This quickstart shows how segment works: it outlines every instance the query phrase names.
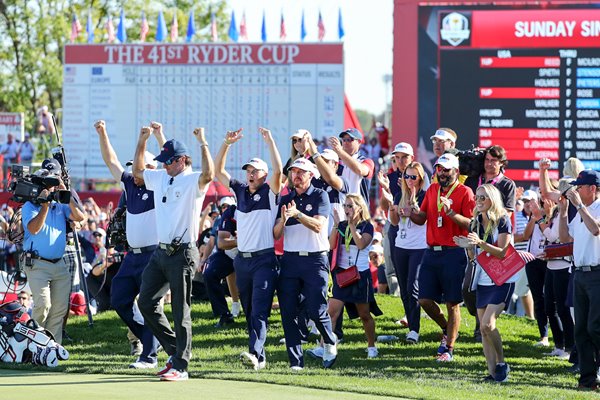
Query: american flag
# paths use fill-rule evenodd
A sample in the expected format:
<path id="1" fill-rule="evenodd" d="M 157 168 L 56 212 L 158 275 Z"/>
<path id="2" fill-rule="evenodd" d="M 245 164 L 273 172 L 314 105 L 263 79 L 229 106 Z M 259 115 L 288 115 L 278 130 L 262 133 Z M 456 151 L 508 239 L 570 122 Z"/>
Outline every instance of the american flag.
<path id="1" fill-rule="evenodd" d="M 178 41 L 178 28 L 177 13 L 175 12 L 174 14 L 170 32 L 170 41 L 174 43 Z"/>
<path id="2" fill-rule="evenodd" d="M 149 30 L 149 25 L 145 15 L 145 12 L 142 12 L 141 27 L 140 38 L 141 42 L 145 42 L 147 34 L 148 34 Z"/>
<path id="3" fill-rule="evenodd" d="M 286 30 L 284 16 L 282 11 L 281 15 L 280 26 L 280 40 L 285 40 L 287 36 Z"/>
<path id="4" fill-rule="evenodd" d="M 321 13 L 319 10 L 318 25 L 318 39 L 319 41 L 323 41 L 325 34 L 325 28 L 322 17 Z"/>
<path id="5" fill-rule="evenodd" d="M 71 27 L 71 31 L 70 38 L 71 42 L 75 42 L 79 34 L 82 30 L 82 28 L 76 14 L 73 14 Z"/>
<path id="6" fill-rule="evenodd" d="M 211 38 L 213 42 L 216 42 L 218 39 L 218 35 L 216 18 L 214 12 L 212 12 L 211 15 Z"/>
<path id="7" fill-rule="evenodd" d="M 115 31 L 111 16 L 109 16 L 106 24 L 106 28 L 108 35 L 108 43 L 113 43 L 115 40 Z"/>
<path id="8" fill-rule="evenodd" d="M 248 40 L 246 22 L 245 12 L 244 10 L 242 17 L 239 28 L 240 30 L 239 34 L 241 39 Z"/>

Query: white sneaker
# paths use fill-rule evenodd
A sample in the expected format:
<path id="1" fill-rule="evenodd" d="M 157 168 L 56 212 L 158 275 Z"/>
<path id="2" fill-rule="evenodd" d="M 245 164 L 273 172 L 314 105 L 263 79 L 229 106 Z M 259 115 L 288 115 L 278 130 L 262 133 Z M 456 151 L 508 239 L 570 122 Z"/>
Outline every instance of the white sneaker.
<path id="1" fill-rule="evenodd" d="M 548 347 L 549 345 L 548 341 L 546 340 L 540 340 L 534 344 L 534 347 Z"/>
<path id="2" fill-rule="evenodd" d="M 240 355 L 240 359 L 243 364 L 256 370 L 264 369 L 266 366 L 266 361 L 259 362 L 256 356 L 248 352 L 242 352 Z"/>
<path id="3" fill-rule="evenodd" d="M 297 373 L 303 371 L 303 367 L 297 366 L 291 366 L 290 368 L 292 372 Z"/>
<path id="4" fill-rule="evenodd" d="M 241 310 L 241 306 L 240 302 L 233 302 L 231 308 L 231 313 L 234 318 L 237 318 L 240 314 Z"/>
<path id="5" fill-rule="evenodd" d="M 551 351 L 553 352 L 545 353 L 544 354 L 545 356 L 549 356 L 556 357 L 560 359 L 568 359 L 570 355 L 570 353 L 565 351 L 565 350 L 557 348 L 555 348 Z"/>
<path id="6" fill-rule="evenodd" d="M 141 361 L 139 357 L 135 362 L 129 365 L 130 370 L 131 369 L 149 369 L 156 368 L 157 366 L 157 362 L 152 363 L 150 362 Z"/>
<path id="7" fill-rule="evenodd" d="M 307 354 L 314 358 L 318 358 L 322 359 L 323 357 L 324 352 L 324 348 L 320 346 L 315 347 L 315 348 L 307 350 Z"/>
<path id="8" fill-rule="evenodd" d="M 406 336 L 406 342 L 416 344 L 414 343 L 418 343 L 419 339 L 419 333 L 416 332 L 411 330 Z"/>
<path id="9" fill-rule="evenodd" d="M 330 344 L 324 343 L 323 346 L 323 364 L 324 368 L 330 368 L 334 364 L 338 354 L 337 349 L 337 336 L 334 334 L 332 334 L 334 339 L 334 344 Z"/>
<path id="10" fill-rule="evenodd" d="M 374 358 L 378 357 L 379 353 L 378 354 L 378 349 L 375 347 L 368 347 L 367 350 L 367 357 L 370 358 Z"/>

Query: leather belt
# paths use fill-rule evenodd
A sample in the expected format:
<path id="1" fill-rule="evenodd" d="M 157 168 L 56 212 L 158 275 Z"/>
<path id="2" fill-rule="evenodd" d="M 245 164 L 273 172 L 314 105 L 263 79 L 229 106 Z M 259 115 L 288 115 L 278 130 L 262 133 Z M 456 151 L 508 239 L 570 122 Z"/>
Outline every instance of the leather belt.
<path id="1" fill-rule="evenodd" d="M 274 253 L 274 248 L 267 248 L 269 249 L 265 249 L 253 252 L 239 252 L 239 255 L 244 258 L 250 258 L 266 254 Z"/>
<path id="2" fill-rule="evenodd" d="M 61 258 L 54 259 L 50 259 L 39 256 L 33 256 L 34 259 L 37 259 L 52 263 L 54 264 L 59 261 L 62 260 L 62 256 Z"/>
<path id="3" fill-rule="evenodd" d="M 196 243 L 189 242 L 187 243 L 181 243 L 179 246 L 179 248 L 192 248 L 197 247 Z M 166 250 L 169 245 L 170 247 L 170 244 L 164 243 L 159 243 L 158 247 L 164 250 Z"/>
<path id="4" fill-rule="evenodd" d="M 296 252 L 291 252 L 285 251 L 284 254 L 287 254 L 301 256 L 317 256 L 326 255 L 329 253 L 326 251 L 308 252 L 304 251 Z"/>
<path id="5" fill-rule="evenodd" d="M 158 247 L 155 245 L 150 245 L 152 246 L 147 246 L 139 248 L 130 248 L 129 251 L 135 254 L 139 254 L 147 252 L 153 251 Z"/>
<path id="6" fill-rule="evenodd" d="M 600 270 L 600 265 L 593 265 L 589 266 L 585 266 L 577 267 L 576 265 L 575 269 L 576 271 L 587 272 L 596 271 Z"/>
<path id="7" fill-rule="evenodd" d="M 429 249 L 435 251 L 439 251 L 455 249 L 460 248 L 456 246 L 430 246 Z"/>

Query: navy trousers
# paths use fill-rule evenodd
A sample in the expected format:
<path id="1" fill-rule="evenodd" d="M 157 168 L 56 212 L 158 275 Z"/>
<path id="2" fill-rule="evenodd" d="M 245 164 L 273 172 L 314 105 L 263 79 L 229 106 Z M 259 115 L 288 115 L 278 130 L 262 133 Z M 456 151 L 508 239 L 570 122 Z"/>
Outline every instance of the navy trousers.
<path id="1" fill-rule="evenodd" d="M 278 288 L 278 297 L 280 306 L 287 351 L 291 366 L 304 366 L 304 361 L 301 343 L 301 337 L 297 321 L 299 296 L 301 292 L 305 297 L 305 309 L 310 319 L 314 321 L 318 330 L 327 344 L 335 344 L 335 339 L 332 329 L 331 320 L 327 311 L 327 294 L 329 275 L 329 265 L 326 254 L 319 256 L 301 256 L 285 252 L 281 259 L 281 269 Z"/>
<path id="2" fill-rule="evenodd" d="M 392 247 L 395 256 L 394 267 L 400 288 L 401 299 L 404 307 L 410 330 L 419 333 L 420 329 L 420 307 L 418 299 L 418 278 L 419 268 L 426 249 L 401 249 L 403 248 Z"/>
<path id="3" fill-rule="evenodd" d="M 208 265 L 204 271 L 203 276 L 207 292 L 214 316 L 219 317 L 229 314 L 229 310 L 222 282 L 227 276 L 234 272 L 233 260 L 224 253 L 222 252 L 216 252 L 210 256 L 207 262 Z"/>
<path id="4" fill-rule="evenodd" d="M 142 275 L 152 255 L 152 251 L 143 253 L 135 254 L 131 252 L 127 253 L 122 262 L 119 270 L 112 281 L 110 300 L 112 306 L 120 317 L 134 334 L 142 342 L 143 350 L 140 356 L 140 361 L 155 363 L 157 358 L 157 350 L 159 343 L 152 333 L 148 326 L 140 323 L 134 320 L 133 306 L 136 297 L 140 292 L 142 281 Z"/>
<path id="5" fill-rule="evenodd" d="M 274 293 L 277 284 L 279 265 L 274 253 L 266 254 L 250 258 L 245 258 L 238 254 L 233 262 L 236 273 L 236 282 L 246 319 L 249 336 L 249 352 L 255 355 L 260 363 L 265 360 L 265 352 L 264 348 L 267 335 L 268 319 L 270 315 Z"/>

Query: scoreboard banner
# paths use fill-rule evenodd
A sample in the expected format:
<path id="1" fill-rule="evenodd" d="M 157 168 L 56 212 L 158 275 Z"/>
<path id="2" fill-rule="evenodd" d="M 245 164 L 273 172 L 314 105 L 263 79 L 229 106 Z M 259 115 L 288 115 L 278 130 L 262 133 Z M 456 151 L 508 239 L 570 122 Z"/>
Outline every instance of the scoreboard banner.
<path id="1" fill-rule="evenodd" d="M 535 184 L 538 178 L 537 160 L 546 156 L 553 160 L 551 176 L 557 178 L 563 161 L 570 157 L 578 157 L 587 168 L 600 169 L 600 7 L 562 4 L 542 8 L 534 5 L 490 6 L 419 6 L 420 19 L 428 22 L 420 27 L 419 58 L 419 140 L 422 153 L 432 159 L 430 136 L 437 126 L 446 126 L 455 130 L 459 136 L 457 147 L 465 150 L 472 145 L 486 147 L 495 144 L 505 147 L 509 161 L 507 176 L 523 184 Z"/>
<path id="2" fill-rule="evenodd" d="M 81 178 L 109 178 L 110 174 L 102 160 L 93 123 L 100 119 L 106 120 L 108 133 L 119 158 L 123 163 L 133 158 L 140 128 L 152 121 L 162 122 L 166 139 L 175 138 L 186 143 L 191 150 L 194 167 L 200 168 L 200 150 L 192 134 L 194 127 L 205 127 L 212 156 L 216 155 L 226 131 L 243 128 L 244 139 L 230 149 L 227 167 L 234 177 L 241 178 L 241 165 L 251 157 L 260 157 L 270 164 L 268 150 L 257 130 L 260 125 L 271 129 L 284 163 L 290 151 L 290 135 L 298 129 L 308 129 L 317 139 L 334 135 L 343 129 L 344 94 L 343 44 L 301 44 L 287 43 L 282 44 L 144 44 L 66 45 L 64 54 L 63 89 L 63 139 L 73 176 Z M 158 155 L 156 142 L 151 138 L 148 148 Z"/>
<path id="3" fill-rule="evenodd" d="M 24 114 L 17 112 L 0 112 L 0 143 L 5 143 L 7 139 L 7 136 L 10 132 L 17 140 L 22 141 L 24 138 Z"/>

